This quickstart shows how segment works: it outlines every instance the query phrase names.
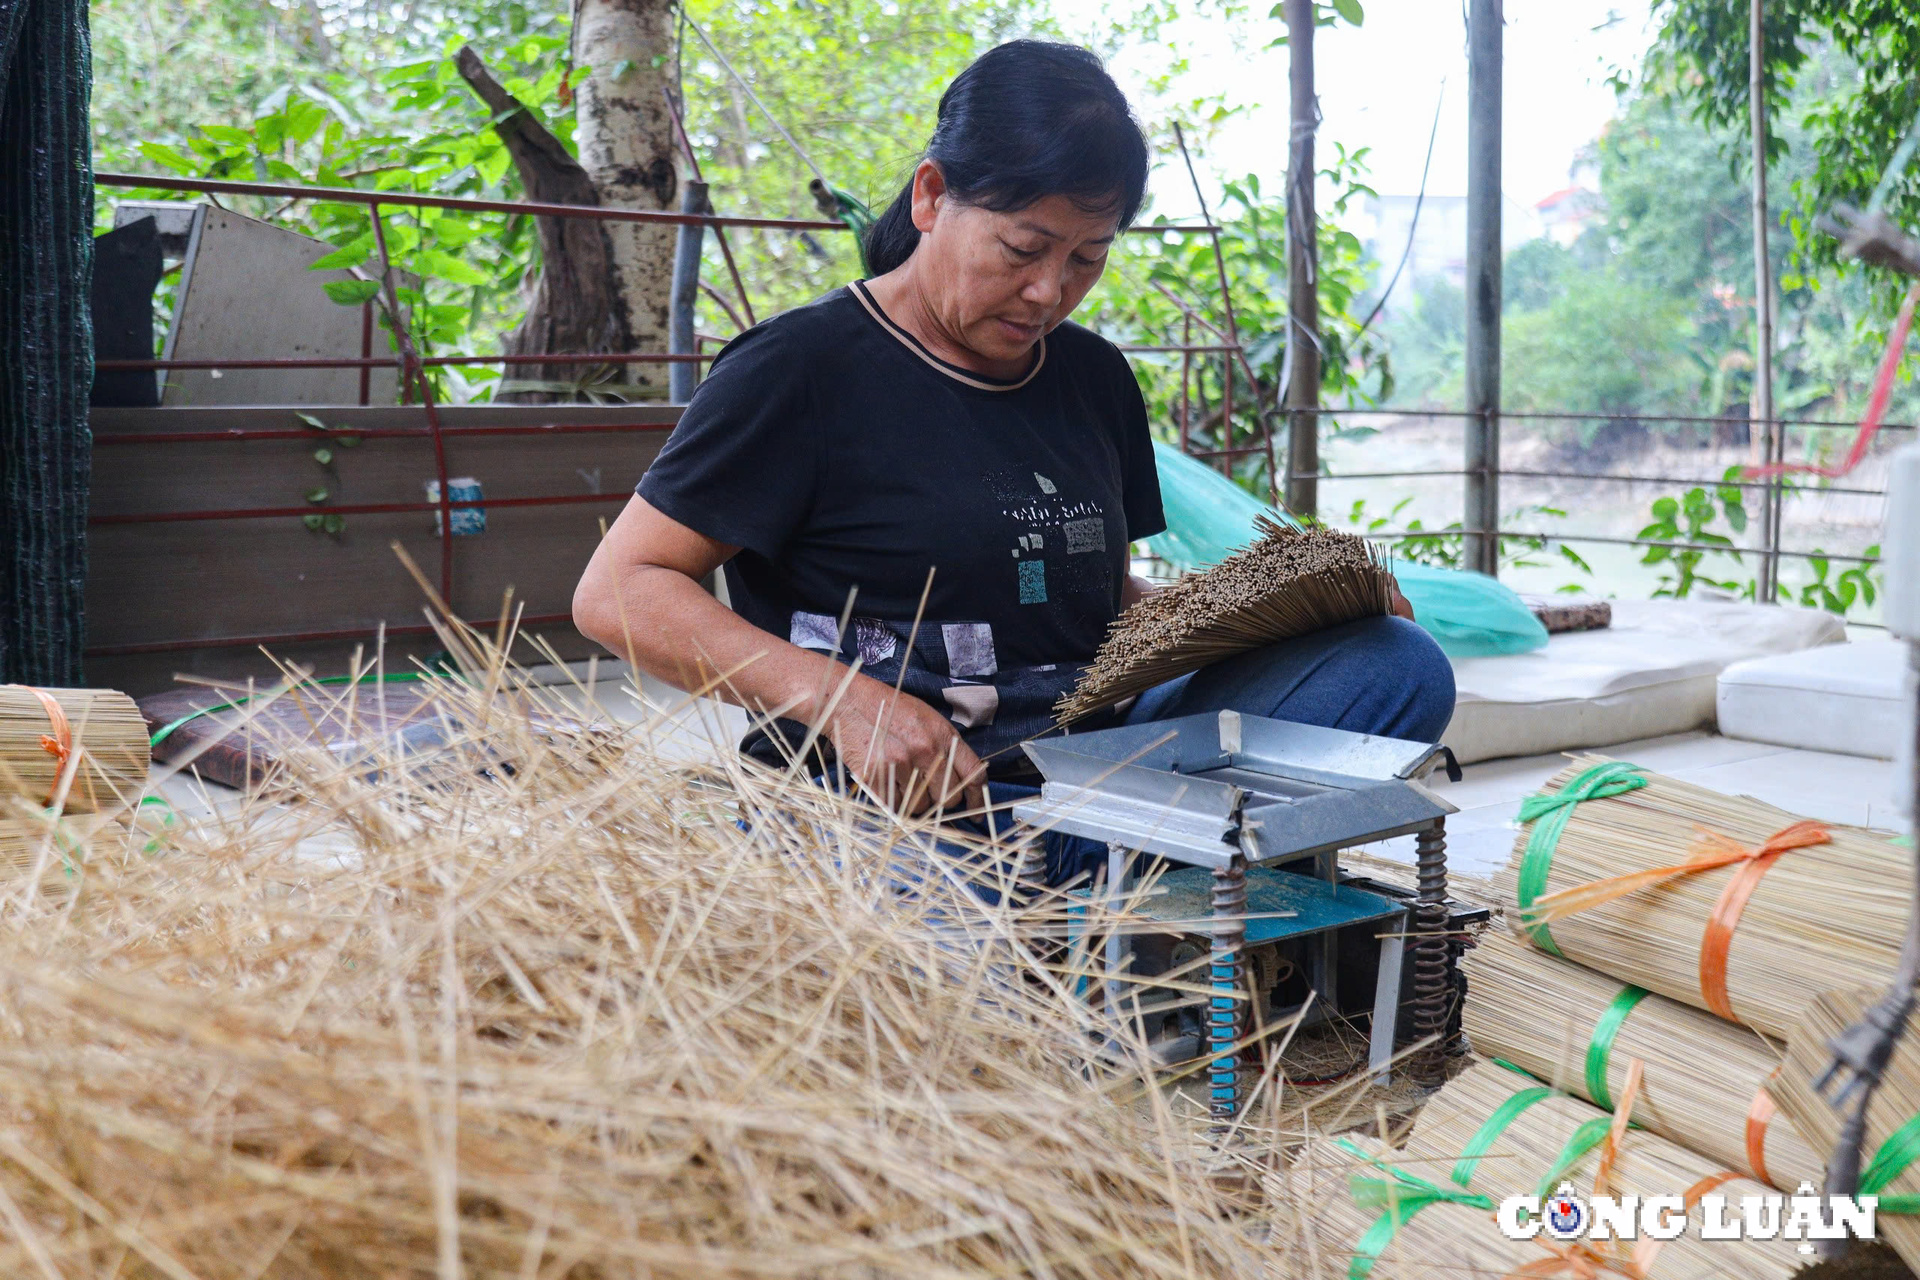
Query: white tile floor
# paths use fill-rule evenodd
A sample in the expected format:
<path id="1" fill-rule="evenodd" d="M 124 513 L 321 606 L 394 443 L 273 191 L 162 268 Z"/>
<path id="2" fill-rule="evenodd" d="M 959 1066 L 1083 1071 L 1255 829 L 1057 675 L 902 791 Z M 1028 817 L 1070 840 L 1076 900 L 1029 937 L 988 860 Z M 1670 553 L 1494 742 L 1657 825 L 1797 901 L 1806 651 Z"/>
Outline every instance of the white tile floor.
<path id="1" fill-rule="evenodd" d="M 1595 753 L 1642 764 L 1651 769 L 1728 794 L 1752 795 L 1797 814 L 1833 822 L 1903 831 L 1908 827 L 1892 805 L 1892 762 L 1802 750 L 1736 740 L 1695 731 L 1594 749 Z M 1450 784 L 1439 772 L 1432 779 L 1437 790 L 1461 810 L 1448 820 L 1448 868 L 1463 875 L 1487 878 L 1505 864 L 1513 848 L 1518 802 L 1566 765 L 1567 757 L 1557 754 L 1489 761 L 1464 767 L 1462 781 Z M 1411 836 L 1366 847 L 1370 853 L 1409 863 L 1413 858 Z"/>

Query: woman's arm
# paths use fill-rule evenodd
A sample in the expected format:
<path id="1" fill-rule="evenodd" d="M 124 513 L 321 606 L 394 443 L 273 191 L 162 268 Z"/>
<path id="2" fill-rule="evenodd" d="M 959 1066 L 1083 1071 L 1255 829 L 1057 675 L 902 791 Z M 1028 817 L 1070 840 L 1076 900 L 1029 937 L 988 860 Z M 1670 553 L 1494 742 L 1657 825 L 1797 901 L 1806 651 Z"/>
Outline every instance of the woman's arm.
<path id="1" fill-rule="evenodd" d="M 699 581 L 740 550 L 707 537 L 666 516 L 636 494 L 596 550 L 573 596 L 573 618 L 580 631 L 647 673 L 684 690 L 704 690 L 722 676 L 713 693 L 758 715 L 781 715 L 821 728 L 856 779 L 886 802 L 913 813 L 934 805 L 977 807 L 982 803 L 984 768 L 948 720 L 924 702 L 863 675 L 855 675 L 826 655 L 804 650 L 749 623 L 706 593 Z"/>

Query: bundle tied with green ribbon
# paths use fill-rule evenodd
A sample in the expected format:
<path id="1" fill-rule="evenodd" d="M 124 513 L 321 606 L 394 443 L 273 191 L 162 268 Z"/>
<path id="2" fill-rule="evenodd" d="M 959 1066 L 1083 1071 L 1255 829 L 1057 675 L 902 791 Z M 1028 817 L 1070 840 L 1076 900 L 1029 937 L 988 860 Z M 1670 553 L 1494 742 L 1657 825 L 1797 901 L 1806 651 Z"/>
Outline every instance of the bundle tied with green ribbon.
<path id="1" fill-rule="evenodd" d="M 1920 1045 L 1912 1023 L 1898 1042 L 1867 1111 L 1858 1194 L 1877 1196 L 1876 1237 L 1893 1248 L 1910 1269 L 1920 1271 Z M 1849 987 L 1821 992 L 1809 1003 L 1801 1022 L 1788 1039 L 1786 1057 L 1772 1083 L 1782 1113 L 1823 1149 L 1831 1150 L 1838 1141 L 1845 1115 L 1812 1087 L 1831 1060 L 1830 1042 L 1854 1025 L 1883 993 L 1878 987 Z"/>
<path id="2" fill-rule="evenodd" d="M 1537 1243 L 1506 1239 L 1496 1225 L 1497 1200 L 1489 1194 L 1461 1189 L 1442 1176 L 1445 1164 L 1405 1157 L 1373 1139 L 1358 1135 L 1313 1138 L 1298 1154 L 1283 1176 L 1268 1242 L 1272 1275 L 1354 1280 L 1419 1280 L 1436 1275 L 1507 1276 L 1552 1255 Z"/>
<path id="3" fill-rule="evenodd" d="M 1748 797 L 1727 796 L 1626 762 L 1582 755 L 1521 805 L 1514 856 L 1493 881 L 1514 925 L 1534 946 L 1619 980 L 1784 1039 L 1809 999 L 1806 972 L 1891 976 L 1906 920 L 1909 854 L 1882 837 L 1859 829 L 1819 824 Z"/>
<path id="4" fill-rule="evenodd" d="M 1791 1240 L 1702 1241 L 1697 1230 L 1703 1217 L 1698 1197 L 1712 1191 L 1737 1206 L 1741 1195 L 1764 1195 L 1770 1189 L 1674 1142 L 1637 1127 L 1624 1128 L 1610 1145 L 1617 1117 L 1564 1093 L 1508 1064 L 1486 1060 L 1453 1078 L 1421 1111 L 1403 1151 L 1403 1163 L 1412 1169 L 1440 1171 L 1447 1186 L 1500 1200 L 1513 1195 L 1546 1196 L 1568 1181 L 1583 1198 L 1593 1194 L 1601 1165 L 1611 1155 L 1605 1182 L 1610 1195 L 1688 1195 L 1692 1229 L 1659 1249 L 1649 1276 L 1702 1275 L 1786 1278 L 1805 1264 Z"/>
<path id="5" fill-rule="evenodd" d="M 1644 1063 L 1644 1083 L 1633 1113 L 1635 1122 L 1718 1163 L 1790 1193 L 1803 1181 L 1823 1182 L 1825 1160 L 1784 1115 L 1776 1114 L 1765 1083 L 1781 1059 L 1781 1050 L 1754 1031 L 1544 953 L 1504 932 L 1488 931 L 1462 961 L 1468 992 L 1463 1009 L 1463 1028 L 1478 1052 L 1505 1060 L 1605 1110 L 1612 1110 L 1631 1059 Z"/>

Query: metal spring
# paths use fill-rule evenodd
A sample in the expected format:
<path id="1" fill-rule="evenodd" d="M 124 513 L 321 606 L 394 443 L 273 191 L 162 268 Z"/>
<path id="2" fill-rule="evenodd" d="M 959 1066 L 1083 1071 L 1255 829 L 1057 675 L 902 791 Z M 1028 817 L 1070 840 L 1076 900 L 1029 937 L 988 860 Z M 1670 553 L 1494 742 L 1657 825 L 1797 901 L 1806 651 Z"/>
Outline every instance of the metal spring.
<path id="1" fill-rule="evenodd" d="M 1447 933 L 1447 904 L 1446 840 L 1443 822 L 1416 834 L 1416 865 L 1418 890 L 1413 927 L 1415 935 L 1411 1002 L 1415 1035 L 1431 1042 L 1417 1053 L 1409 1065 L 1416 1084 L 1436 1086 L 1445 1082 L 1445 1033 L 1452 990 Z"/>
<path id="2" fill-rule="evenodd" d="M 1206 1037 L 1210 1062 L 1208 1070 L 1210 1113 L 1217 1125 L 1235 1120 L 1240 1108 L 1240 1065 L 1237 1046 L 1242 1038 L 1244 1011 L 1241 996 L 1243 951 L 1247 894 L 1246 862 L 1243 855 L 1235 853 L 1226 867 L 1212 870 L 1212 914 L 1209 980 L 1216 993 L 1208 1002 Z"/>

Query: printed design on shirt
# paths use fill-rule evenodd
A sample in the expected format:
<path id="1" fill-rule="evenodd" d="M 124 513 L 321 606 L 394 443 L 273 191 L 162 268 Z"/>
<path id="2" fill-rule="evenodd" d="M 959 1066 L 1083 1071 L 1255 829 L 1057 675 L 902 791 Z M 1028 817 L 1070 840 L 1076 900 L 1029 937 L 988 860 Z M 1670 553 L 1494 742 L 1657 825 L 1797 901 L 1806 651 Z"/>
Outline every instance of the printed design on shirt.
<path id="1" fill-rule="evenodd" d="M 1048 600 L 1046 578 L 1046 565 L 1044 560 L 1021 560 L 1017 562 L 1019 603 L 1023 605 L 1044 603 Z"/>
<path id="2" fill-rule="evenodd" d="M 837 619 L 829 615 L 795 611 L 790 617 L 789 642 L 799 648 L 823 651 L 831 653 L 839 650 L 839 624 Z"/>
<path id="3" fill-rule="evenodd" d="M 957 683 L 945 686 L 939 692 L 950 707 L 949 717 L 961 728 L 969 729 L 993 724 L 999 707 L 999 690 L 992 684 Z"/>
<path id="4" fill-rule="evenodd" d="M 992 629 L 988 623 L 954 623 L 942 625 L 940 629 L 947 658 L 949 675 L 958 679 L 982 679 L 991 677 L 998 671 Z"/>
<path id="5" fill-rule="evenodd" d="M 842 644 L 834 646 L 839 621 L 833 615 L 797 612 L 790 615 L 789 634 L 797 645 L 829 652 L 839 661 L 850 664 L 859 656 L 863 672 L 924 702 L 946 715 L 980 756 L 1003 767 L 1021 759 L 1017 743 L 1055 730 L 1051 708 L 1077 681 L 1081 666 L 1069 661 L 1006 668 L 992 624 L 982 622 L 896 621 L 867 618 L 852 619 Z M 1081 567 L 1106 564 L 1105 556 L 1076 556 L 1055 561 L 1052 576 Z M 1043 560 L 1029 560 L 1042 586 L 1049 581 Z"/>
<path id="6" fill-rule="evenodd" d="M 1095 516 L 1067 522 L 1063 527 L 1068 555 L 1107 551 L 1103 517 Z"/>
<path id="7" fill-rule="evenodd" d="M 795 611 L 790 618 L 789 642 L 800 648 L 838 654 L 842 650 L 838 619 L 830 615 Z M 891 658 L 898 649 L 898 640 L 886 623 L 877 619 L 855 617 L 852 621 L 854 652 L 864 666 L 871 666 Z"/>
<path id="8" fill-rule="evenodd" d="M 1057 487 L 1053 481 L 1037 471 L 1032 474 L 1042 493 L 1050 496 L 1057 493 Z"/>

